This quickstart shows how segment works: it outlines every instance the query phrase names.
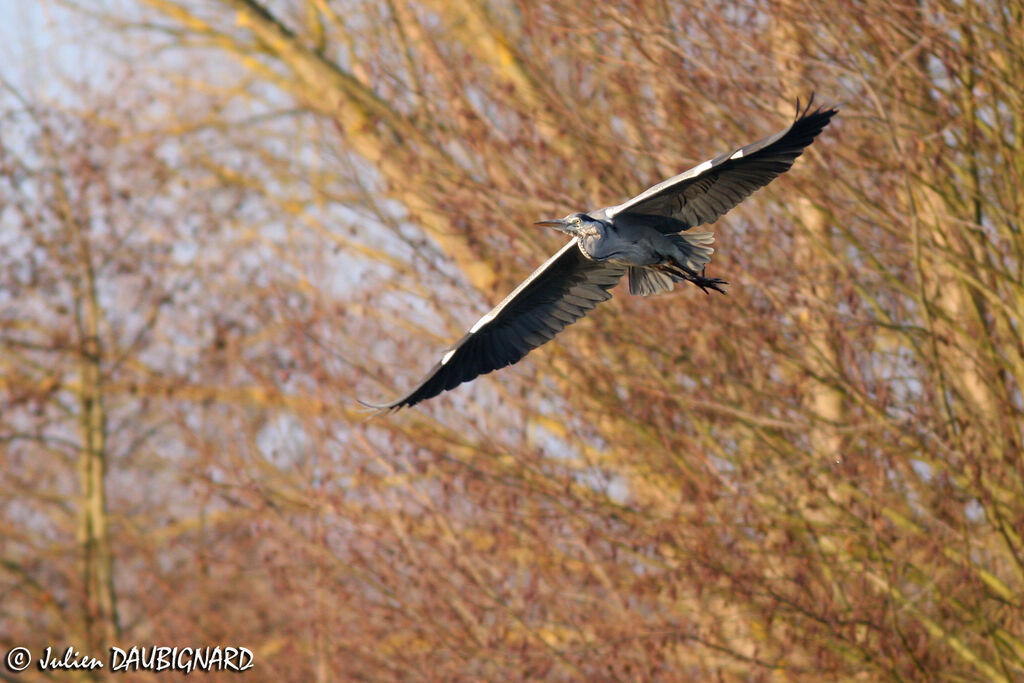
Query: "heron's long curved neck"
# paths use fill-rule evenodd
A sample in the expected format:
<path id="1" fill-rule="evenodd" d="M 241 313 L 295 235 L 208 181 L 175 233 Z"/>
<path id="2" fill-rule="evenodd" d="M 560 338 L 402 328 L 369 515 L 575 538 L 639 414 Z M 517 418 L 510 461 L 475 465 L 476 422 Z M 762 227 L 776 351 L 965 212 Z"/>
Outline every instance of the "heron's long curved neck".
<path id="1" fill-rule="evenodd" d="M 587 257 L 596 260 L 605 260 L 614 256 L 617 252 L 614 227 L 600 220 L 585 221 L 576 234 L 580 244 L 580 248 Z"/>
<path id="2" fill-rule="evenodd" d="M 595 219 L 581 221 L 581 226 L 575 231 L 577 236 L 581 239 L 587 237 L 601 239 L 607 235 L 611 226 L 603 221 Z"/>

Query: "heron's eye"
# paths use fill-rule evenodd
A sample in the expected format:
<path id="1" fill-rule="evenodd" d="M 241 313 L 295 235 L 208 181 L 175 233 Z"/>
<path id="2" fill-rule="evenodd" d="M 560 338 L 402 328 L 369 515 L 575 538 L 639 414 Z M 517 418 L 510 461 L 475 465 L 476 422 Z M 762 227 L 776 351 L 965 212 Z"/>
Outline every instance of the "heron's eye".
<path id="1" fill-rule="evenodd" d="M 574 218 L 574 221 L 576 225 L 581 225 L 581 218 L 577 216 L 577 217 Z"/>

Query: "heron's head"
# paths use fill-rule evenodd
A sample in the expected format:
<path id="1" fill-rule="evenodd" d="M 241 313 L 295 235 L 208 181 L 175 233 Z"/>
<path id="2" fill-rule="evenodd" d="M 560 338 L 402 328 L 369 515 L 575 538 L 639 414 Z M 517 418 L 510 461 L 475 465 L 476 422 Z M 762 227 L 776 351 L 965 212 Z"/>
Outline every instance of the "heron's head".
<path id="1" fill-rule="evenodd" d="M 587 230 L 589 226 L 593 226 L 596 221 L 585 213 L 575 212 L 563 218 L 538 221 L 536 225 L 550 227 L 563 232 L 574 235 L 579 235 Z"/>

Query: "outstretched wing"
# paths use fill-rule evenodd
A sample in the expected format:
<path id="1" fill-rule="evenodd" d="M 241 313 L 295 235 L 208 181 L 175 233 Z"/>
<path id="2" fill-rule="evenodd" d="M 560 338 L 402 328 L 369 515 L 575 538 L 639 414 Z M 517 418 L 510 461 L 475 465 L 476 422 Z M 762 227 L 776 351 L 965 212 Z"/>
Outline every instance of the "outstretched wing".
<path id="1" fill-rule="evenodd" d="M 811 102 L 801 111 L 798 105 L 797 118 L 789 128 L 767 138 L 704 162 L 685 172 L 661 182 L 622 204 L 604 209 L 607 218 L 649 217 L 645 224 L 656 227 L 663 232 L 676 232 L 714 221 L 741 202 L 753 192 L 788 170 L 803 151 L 825 127 L 836 112 L 834 108 L 819 108 L 809 113 Z"/>
<path id="2" fill-rule="evenodd" d="M 415 388 L 401 398 L 383 405 L 364 404 L 382 410 L 394 410 L 412 406 L 481 375 L 517 362 L 533 349 L 549 341 L 563 329 L 583 316 L 600 302 L 612 298 L 608 290 L 618 282 L 626 271 L 624 267 L 593 261 L 582 255 L 575 237 L 535 271 L 498 305 L 476 322 L 469 332 L 450 349 Z"/>

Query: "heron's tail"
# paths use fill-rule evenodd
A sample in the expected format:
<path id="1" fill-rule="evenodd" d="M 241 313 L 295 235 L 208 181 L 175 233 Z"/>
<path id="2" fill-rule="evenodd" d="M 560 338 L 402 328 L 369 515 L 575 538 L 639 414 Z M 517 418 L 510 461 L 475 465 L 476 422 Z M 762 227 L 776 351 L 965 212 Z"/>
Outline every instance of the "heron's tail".
<path id="1" fill-rule="evenodd" d="M 711 245 L 714 241 L 714 233 L 710 231 L 701 231 L 697 232 L 683 232 L 666 236 L 681 254 L 675 254 L 676 265 L 695 274 L 701 271 L 710 262 L 714 249 Z"/>
<path id="2" fill-rule="evenodd" d="M 680 233 L 669 237 L 678 250 L 669 261 L 658 266 L 676 280 L 685 280 L 693 283 L 707 293 L 710 288 L 725 294 L 724 286 L 729 283 L 717 278 L 708 278 L 704 276 L 705 266 L 709 263 L 714 249 L 710 246 L 713 242 L 713 233 L 709 232 Z"/>
<path id="3" fill-rule="evenodd" d="M 722 286 L 726 282 L 716 279 L 703 277 L 702 271 L 710 261 L 714 250 L 712 246 L 714 239 L 713 232 L 701 231 L 664 235 L 673 248 L 674 253 L 665 254 L 666 262 L 652 266 L 632 266 L 628 269 L 630 294 L 645 296 L 673 290 L 673 281 L 690 281 L 705 290 L 709 288 L 724 292 Z"/>

